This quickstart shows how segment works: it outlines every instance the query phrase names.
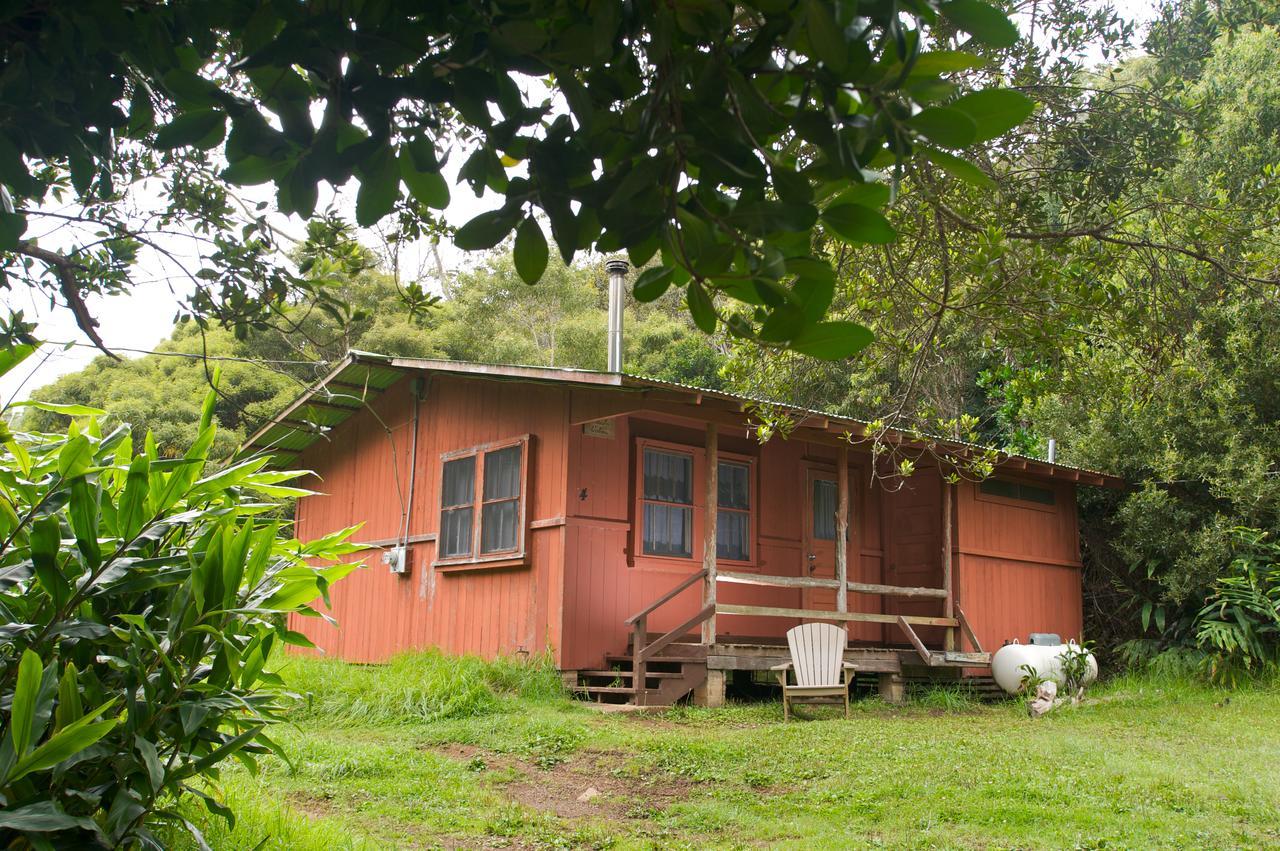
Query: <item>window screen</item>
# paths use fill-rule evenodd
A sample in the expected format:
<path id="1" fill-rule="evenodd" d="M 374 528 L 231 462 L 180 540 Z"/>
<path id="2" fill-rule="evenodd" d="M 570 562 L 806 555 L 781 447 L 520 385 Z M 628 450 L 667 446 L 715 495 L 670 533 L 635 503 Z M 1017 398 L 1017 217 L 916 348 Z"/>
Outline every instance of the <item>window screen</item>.
<path id="1" fill-rule="evenodd" d="M 522 446 L 516 445 L 485 453 L 484 461 L 483 504 L 481 522 L 481 554 L 514 550 L 517 546 L 520 511 L 520 485 L 522 465 Z"/>
<path id="2" fill-rule="evenodd" d="M 445 462 L 443 469 L 442 508 L 439 547 L 439 555 L 444 558 L 470 555 L 472 547 L 472 526 L 474 518 L 475 484 L 475 456 L 470 456 Z"/>
<path id="3" fill-rule="evenodd" d="M 745 464 L 721 462 L 718 467 L 717 557 L 731 560 L 750 561 L 750 468 Z"/>
<path id="4" fill-rule="evenodd" d="M 818 540 L 836 540 L 836 483 L 830 480 L 816 479 L 813 482 L 812 509 L 813 537 Z"/>
<path id="5" fill-rule="evenodd" d="M 1006 480 L 994 479 L 986 479 L 979 484 L 980 493 L 1011 499 L 1025 501 L 1051 506 L 1055 504 L 1055 495 L 1053 490 L 1046 488 Z"/>
<path id="6" fill-rule="evenodd" d="M 688 558 L 692 556 L 692 456 L 646 448 L 643 453 L 642 499 L 643 503 L 643 552 L 648 555 L 676 556 Z"/>

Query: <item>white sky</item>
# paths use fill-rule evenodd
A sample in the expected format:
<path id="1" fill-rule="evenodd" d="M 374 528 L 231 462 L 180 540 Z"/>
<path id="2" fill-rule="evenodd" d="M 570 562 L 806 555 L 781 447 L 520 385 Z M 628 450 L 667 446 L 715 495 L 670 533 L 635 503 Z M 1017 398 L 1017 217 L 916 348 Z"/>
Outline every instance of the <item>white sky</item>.
<path id="1" fill-rule="evenodd" d="M 162 263 L 156 254 L 145 255 L 136 277 L 143 282 L 126 295 L 88 300 L 89 310 L 100 322 L 98 331 L 107 345 L 124 357 L 139 356 L 126 349 L 151 349 L 169 335 L 180 297 L 188 291 L 170 263 Z M 68 309 L 57 307 L 53 309 L 37 293 L 20 288 L 0 293 L 0 304 L 23 311 L 38 323 L 38 337 L 56 343 L 75 342 L 71 348 L 48 344 L 19 367 L 0 378 L 0 404 L 25 399 L 31 391 L 45 385 L 60 376 L 81 369 L 99 354 L 76 326 Z M 480 212 L 497 205 L 491 192 L 478 200 L 468 185 L 457 183 L 456 172 L 465 158 L 454 154 L 445 172 L 451 183 L 451 204 L 444 214 L 450 225 L 461 225 Z M 1119 13 L 1144 23 L 1152 17 L 1156 0 L 1113 0 Z M 427 269 L 425 249 L 413 248 L 402 253 L 402 268 L 406 278 L 412 278 L 419 268 Z M 354 209 L 354 181 L 337 195 L 336 204 L 350 220 Z M 465 262 L 465 253 L 445 244 L 440 249 L 445 268 L 453 268 Z M 287 234 L 302 235 L 304 224 L 295 216 L 275 222 Z M 191 257 L 191 251 L 171 242 L 165 247 L 179 254 Z M 375 233 L 365 233 L 362 238 L 371 246 L 381 244 Z M 263 191 L 261 200 L 270 200 L 271 191 Z M 327 199 L 323 195 L 317 209 L 323 209 Z M 270 190 L 270 185 L 255 189 Z M 199 268 L 193 261 L 191 269 Z"/>

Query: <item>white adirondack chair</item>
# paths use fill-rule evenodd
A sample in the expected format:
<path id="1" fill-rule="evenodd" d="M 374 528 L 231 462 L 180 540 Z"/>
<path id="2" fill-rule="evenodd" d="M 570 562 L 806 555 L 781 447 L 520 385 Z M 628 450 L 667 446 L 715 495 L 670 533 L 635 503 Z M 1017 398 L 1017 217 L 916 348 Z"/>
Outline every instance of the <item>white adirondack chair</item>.
<path id="1" fill-rule="evenodd" d="M 849 717 L 849 696 L 850 674 L 856 668 L 842 658 L 847 642 L 847 633 L 845 629 L 826 623 L 815 622 L 797 626 L 788 631 L 787 636 L 792 661 L 771 667 L 776 672 L 783 691 L 784 719 L 789 721 L 792 702 L 829 702 L 831 697 L 843 697 L 845 717 Z M 794 670 L 795 684 L 788 683 L 787 670 Z"/>

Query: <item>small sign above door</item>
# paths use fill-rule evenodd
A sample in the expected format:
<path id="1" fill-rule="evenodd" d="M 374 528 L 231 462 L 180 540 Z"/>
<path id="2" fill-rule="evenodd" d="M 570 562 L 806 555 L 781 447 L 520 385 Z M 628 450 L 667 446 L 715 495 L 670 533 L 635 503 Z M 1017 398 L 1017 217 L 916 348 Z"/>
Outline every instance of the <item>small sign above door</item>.
<path id="1" fill-rule="evenodd" d="M 583 435 L 598 438 L 613 439 L 615 436 L 615 419 L 605 419 L 584 423 L 582 427 Z"/>

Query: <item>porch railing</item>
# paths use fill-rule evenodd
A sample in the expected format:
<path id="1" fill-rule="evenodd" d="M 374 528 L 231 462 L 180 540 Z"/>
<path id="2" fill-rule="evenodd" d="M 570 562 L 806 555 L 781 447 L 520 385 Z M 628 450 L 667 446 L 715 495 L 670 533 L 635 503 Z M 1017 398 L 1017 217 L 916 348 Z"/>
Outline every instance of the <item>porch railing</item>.
<path id="1" fill-rule="evenodd" d="M 638 690 L 642 689 L 648 661 L 662 650 L 717 614 L 774 617 L 797 619 L 832 620 L 847 623 L 879 623 L 899 626 L 927 664 L 933 664 L 933 657 L 912 627 L 921 626 L 963 629 L 980 654 L 982 649 L 962 612 L 957 608 L 955 617 L 839 611 L 772 606 L 745 605 L 707 600 L 704 590 L 703 607 L 686 621 L 651 641 L 648 636 L 648 616 L 670 602 L 687 589 L 708 578 L 708 570 L 702 569 L 690 575 L 624 622 L 632 631 L 633 682 Z M 714 577 L 717 583 L 763 586 L 796 589 L 822 589 L 839 591 L 841 584 L 838 580 L 723 571 Z M 845 581 L 845 591 L 913 599 L 923 598 L 945 599 L 949 593 L 944 589 L 866 583 Z M 704 643 L 714 643 L 715 638 L 703 636 Z"/>
<path id="2" fill-rule="evenodd" d="M 926 665 L 938 664 L 938 657 L 927 648 L 916 632 L 915 626 L 944 627 L 947 657 L 964 657 L 985 655 L 972 629 L 956 603 L 952 580 L 952 485 L 943 480 L 941 507 L 941 588 L 900 586 L 848 581 L 847 547 L 835 547 L 835 578 L 772 575 L 718 570 L 716 554 L 718 511 L 718 433 L 716 423 L 706 423 L 704 477 L 703 566 L 625 622 L 632 630 L 633 678 L 637 702 L 644 701 L 646 665 L 650 658 L 700 624 L 703 645 L 716 643 L 716 615 L 741 615 L 839 621 L 847 623 L 879 623 L 899 626 Z M 836 591 L 836 611 L 770 606 L 754 606 L 719 602 L 717 590 L 720 583 L 764 586 L 797 589 L 827 589 Z M 943 616 L 907 615 L 848 611 L 848 592 L 912 599 L 937 599 L 943 602 Z M 701 609 L 685 622 L 650 642 L 647 631 L 648 616 L 697 582 L 702 582 Z M 835 541 L 848 541 L 849 521 L 848 447 L 842 443 L 836 450 L 837 501 L 835 519 Z M 954 653 L 961 629 L 975 647 L 976 654 Z"/>
<path id="3" fill-rule="evenodd" d="M 703 608 L 690 619 L 659 637 L 648 643 L 647 620 L 650 613 L 669 602 L 686 589 L 707 577 L 707 570 L 703 569 L 687 577 L 663 595 L 629 618 L 625 622 L 632 630 L 632 682 L 636 703 L 642 706 L 645 702 L 648 660 L 692 629 L 708 620 L 717 611 L 714 602 L 708 603 L 704 600 Z"/>

